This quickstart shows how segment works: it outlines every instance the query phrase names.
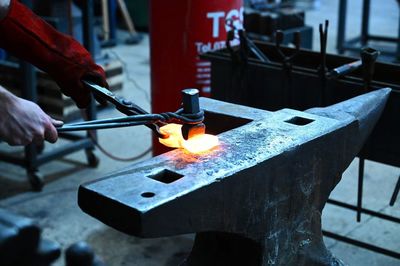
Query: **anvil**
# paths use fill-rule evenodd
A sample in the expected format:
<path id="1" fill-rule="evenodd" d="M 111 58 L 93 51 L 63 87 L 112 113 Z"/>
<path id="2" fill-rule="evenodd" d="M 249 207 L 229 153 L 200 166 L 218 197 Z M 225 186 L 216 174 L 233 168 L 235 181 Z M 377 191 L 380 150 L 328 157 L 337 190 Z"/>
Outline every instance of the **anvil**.
<path id="1" fill-rule="evenodd" d="M 79 186 L 78 203 L 83 211 L 116 229 L 128 234 L 145 238 L 161 237 L 189 233 L 197 233 L 192 251 L 183 265 L 337 265 L 344 264 L 329 252 L 324 245 L 321 230 L 321 213 L 331 192 L 340 180 L 342 174 L 357 154 L 380 116 L 390 93 L 390 89 L 380 89 L 325 108 L 314 108 L 303 112 L 289 109 L 271 112 L 204 98 L 200 102 L 205 112 L 207 129 L 215 134 L 219 134 L 220 146 L 203 155 L 191 155 L 182 150 L 175 150 L 133 165 L 96 181 Z"/>

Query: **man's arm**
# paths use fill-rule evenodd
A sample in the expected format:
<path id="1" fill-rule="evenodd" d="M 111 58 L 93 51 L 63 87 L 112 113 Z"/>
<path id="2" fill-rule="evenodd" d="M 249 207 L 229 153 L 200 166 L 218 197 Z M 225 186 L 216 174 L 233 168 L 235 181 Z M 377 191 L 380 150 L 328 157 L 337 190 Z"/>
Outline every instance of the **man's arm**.
<path id="1" fill-rule="evenodd" d="M 58 136 L 55 126 L 62 125 L 61 121 L 54 120 L 44 113 L 40 107 L 34 103 L 23 99 L 16 96 L 0 86 L 0 140 L 2 140 L 13 146 L 18 145 L 27 145 L 31 143 L 40 143 L 46 140 L 53 143 L 57 140 Z"/>
<path id="2" fill-rule="evenodd" d="M 79 108 L 87 107 L 90 102 L 91 96 L 90 90 L 82 83 L 81 79 L 86 79 L 94 82 L 104 87 L 108 87 L 104 71 L 100 66 L 96 65 L 89 52 L 78 42 L 72 38 L 59 32 L 35 14 L 28 8 L 16 0 L 8 0 L 9 4 L 9 9 L 5 17 L 0 20 L 0 47 L 19 58 L 29 62 L 49 74 L 57 83 L 64 94 L 71 97 L 77 104 Z"/>
<path id="3" fill-rule="evenodd" d="M 9 9 L 10 4 L 10 0 L 0 0 L 0 20 L 4 18 L 7 14 Z"/>

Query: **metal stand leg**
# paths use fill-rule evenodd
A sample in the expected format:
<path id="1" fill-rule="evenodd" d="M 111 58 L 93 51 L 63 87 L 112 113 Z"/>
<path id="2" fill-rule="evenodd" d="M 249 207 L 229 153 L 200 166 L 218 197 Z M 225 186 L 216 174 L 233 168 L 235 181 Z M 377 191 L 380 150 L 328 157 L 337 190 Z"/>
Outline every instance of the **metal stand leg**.
<path id="1" fill-rule="evenodd" d="M 370 0 L 364 0 L 363 3 L 362 19 L 361 36 L 361 45 L 363 46 L 367 45 L 369 36 L 369 25 L 370 7 Z"/>
<path id="2" fill-rule="evenodd" d="M 359 161 L 358 178 L 358 184 L 357 203 L 357 222 L 361 222 L 362 204 L 363 184 L 364 172 L 364 162 L 365 162 L 364 158 L 360 157 Z"/>
<path id="3" fill-rule="evenodd" d="M 94 21 L 94 0 L 88 0 L 84 2 L 83 9 L 83 39 L 84 45 L 89 52 L 93 55 L 95 51 L 94 42 L 93 37 L 94 39 L 94 27 L 93 29 Z M 88 163 L 92 167 L 96 167 L 99 163 L 98 159 L 93 152 L 94 148 L 95 147 L 91 147 L 84 150 L 86 154 Z M 86 110 L 88 120 L 92 120 L 96 119 L 96 107 L 94 98 L 92 97 L 89 107 Z M 91 138 L 94 143 L 97 139 L 97 131 L 93 131 L 87 133 L 89 138 Z"/>
<path id="4" fill-rule="evenodd" d="M 338 24 L 337 44 L 337 49 L 339 54 L 343 54 L 345 50 L 344 51 L 345 33 L 346 24 L 347 4 L 347 0 L 340 0 L 339 5 Z"/>
<path id="5" fill-rule="evenodd" d="M 87 157 L 87 162 L 89 166 L 94 168 L 98 166 L 99 164 L 99 160 L 97 156 L 95 155 L 94 150 L 94 145 L 90 147 L 85 149 L 86 159 Z M 90 105 L 86 110 L 86 113 L 89 121 L 90 120 L 96 119 L 96 110 L 95 101 L 93 97 L 92 97 Z M 91 130 L 89 134 L 89 130 L 87 133 L 87 137 L 91 139 L 93 143 L 97 141 L 97 133 L 95 130 Z"/>
<path id="6" fill-rule="evenodd" d="M 395 252 L 391 250 L 387 249 L 364 242 L 351 238 L 337 234 L 327 231 L 323 230 L 323 235 L 330 238 L 353 245 L 369 250 L 375 252 L 388 256 L 398 259 L 400 259 L 400 253 Z"/>
<path id="7" fill-rule="evenodd" d="M 390 201 L 389 205 L 392 206 L 394 205 L 400 190 L 400 175 L 396 184 L 395 188 Z"/>
<path id="8" fill-rule="evenodd" d="M 27 172 L 27 176 L 33 190 L 36 191 L 41 191 L 44 185 L 43 180 L 41 176 L 38 171 L 37 158 L 37 153 L 38 153 L 36 144 L 30 144 L 25 147 L 25 165 Z M 21 73 L 23 78 L 22 89 L 22 97 L 33 102 L 37 102 L 36 81 L 36 75 L 34 67 L 28 63 L 24 62 L 20 62 Z"/>
<path id="9" fill-rule="evenodd" d="M 116 38 L 117 20 L 117 4 L 116 0 L 108 0 L 109 10 L 109 14 L 110 32 L 110 38 L 115 44 L 116 42 Z"/>
<path id="10" fill-rule="evenodd" d="M 399 63 L 400 61 L 400 41 L 397 42 L 396 57 L 396 59 Z M 398 33 L 398 37 L 400 40 L 400 2 L 399 4 L 399 18 Z"/>

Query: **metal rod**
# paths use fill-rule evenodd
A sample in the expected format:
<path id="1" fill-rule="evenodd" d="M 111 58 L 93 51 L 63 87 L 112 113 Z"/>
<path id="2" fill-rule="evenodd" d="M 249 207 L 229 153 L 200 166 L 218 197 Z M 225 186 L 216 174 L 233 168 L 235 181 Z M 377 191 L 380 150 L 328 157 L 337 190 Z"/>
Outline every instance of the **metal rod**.
<path id="1" fill-rule="evenodd" d="M 319 24 L 320 42 L 320 48 L 321 60 L 320 67 L 324 72 L 322 73 L 325 73 L 326 67 L 326 54 L 327 40 L 328 28 L 329 24 L 327 19 L 325 22 L 325 27 L 323 27 L 323 24 Z"/>
<path id="2" fill-rule="evenodd" d="M 25 167 L 26 165 L 26 159 L 17 155 L 12 154 L 4 152 L 0 152 L 0 161 L 9 163 L 21 166 L 21 167 Z"/>
<path id="3" fill-rule="evenodd" d="M 83 28 L 83 42 L 85 47 L 90 53 L 94 57 L 95 53 L 94 32 L 94 0 L 88 0 L 84 2 L 82 10 Z M 91 100 L 89 106 L 86 110 L 87 118 L 89 120 L 95 120 L 97 116 L 96 111 L 96 105 L 93 96 L 91 96 Z M 96 140 L 97 136 L 96 132 L 91 132 L 91 134 L 88 133 L 87 137 Z"/>
<path id="4" fill-rule="evenodd" d="M 85 0 L 84 3 L 82 11 L 83 11 L 82 17 L 83 21 L 83 42 L 86 49 L 87 49 L 93 56 L 95 52 L 94 33 L 94 12 L 93 8 L 94 2 L 93 0 Z"/>
<path id="5" fill-rule="evenodd" d="M 357 203 L 357 222 L 360 222 L 361 220 L 362 198 L 363 192 L 363 188 L 364 170 L 364 162 L 365 162 L 364 158 L 359 158 L 358 178 L 358 184 Z"/>
<path id="6" fill-rule="evenodd" d="M 351 63 L 340 66 L 330 71 L 329 74 L 331 77 L 336 78 L 347 75 L 348 74 L 358 69 L 362 66 L 362 61 L 360 60 L 356 61 Z"/>
<path id="7" fill-rule="evenodd" d="M 362 47 L 356 46 L 346 45 L 344 46 L 345 50 L 347 50 L 357 52 L 359 52 L 361 48 Z M 395 57 L 396 53 L 393 51 L 381 51 L 379 52 L 383 55 L 389 55 L 393 56 L 394 55 Z"/>
<path id="8" fill-rule="evenodd" d="M 258 48 L 252 40 L 248 37 L 244 31 L 241 32 L 241 33 L 246 41 L 248 46 L 255 56 L 261 61 L 267 63 L 271 62 L 267 56 Z"/>
<path id="9" fill-rule="evenodd" d="M 383 36 L 377 35 L 368 35 L 368 39 L 371 40 L 378 41 L 393 42 L 398 43 L 400 40 L 400 36 L 396 38 L 394 37 Z"/>
<path id="10" fill-rule="evenodd" d="M 117 123 L 113 123 L 95 124 L 91 124 L 85 125 L 87 124 L 73 126 L 69 126 L 58 128 L 57 131 L 60 132 L 76 131 L 83 130 L 89 130 L 106 129 L 135 126 L 144 125 L 144 123 L 142 122 L 127 122 L 123 123 L 119 122 Z"/>
<path id="11" fill-rule="evenodd" d="M 121 122 L 119 123 L 134 122 L 142 122 L 142 124 L 150 123 L 154 123 L 154 121 L 159 120 L 164 118 L 160 115 L 156 114 L 148 114 L 146 115 L 138 115 L 123 117 L 105 119 L 93 120 L 74 123 L 64 125 L 63 127 L 81 126 L 88 125 L 94 125 L 112 123 L 116 123 Z"/>
<path id="12" fill-rule="evenodd" d="M 124 20 L 128 29 L 129 33 L 133 34 L 137 34 L 136 30 L 135 29 L 134 24 L 130 15 L 128 11 L 128 9 L 124 0 L 117 0 L 117 2 L 119 6 Z"/>
<path id="13" fill-rule="evenodd" d="M 345 36 L 346 21 L 347 9 L 347 0 L 340 0 L 339 5 L 338 22 L 338 26 L 337 45 L 337 49 L 339 54 L 340 54 L 344 53 L 345 49 L 344 50 Z"/>
<path id="14" fill-rule="evenodd" d="M 364 46 L 367 44 L 368 40 L 369 25 L 370 7 L 370 0 L 364 0 L 363 2 L 362 17 L 361 36 L 361 45 Z"/>
<path id="15" fill-rule="evenodd" d="M 394 190 L 390 201 L 389 205 L 392 206 L 394 205 L 400 190 L 400 175 L 399 177 Z"/>
<path id="16" fill-rule="evenodd" d="M 320 44 L 320 64 L 318 68 L 318 73 L 320 78 L 321 84 L 321 92 L 320 105 L 326 105 L 328 101 L 327 80 L 327 72 L 328 70 L 326 64 L 326 53 L 327 41 L 329 22 L 328 20 L 325 20 L 325 24 L 323 27 L 323 23 L 319 24 Z"/>
<path id="17" fill-rule="evenodd" d="M 400 218 L 388 215 L 365 208 L 361 208 L 361 210 L 360 211 L 365 214 L 376 217 L 393 222 L 398 223 L 400 223 Z M 328 199 L 328 203 L 338 206 L 355 211 L 357 211 L 357 206 L 352 205 L 350 204 L 335 200 L 331 199 Z"/>
<path id="18" fill-rule="evenodd" d="M 117 19 L 117 5 L 116 0 L 108 0 L 108 6 L 110 30 L 110 40 L 114 42 L 116 41 L 116 37 Z"/>
<path id="19" fill-rule="evenodd" d="M 375 252 L 398 259 L 400 259 L 400 253 L 399 253 L 386 249 L 373 245 L 357 240 L 344 236 L 337 234 L 324 230 L 322 230 L 323 235 L 327 237 L 331 238 L 350 244 Z"/>
<path id="20" fill-rule="evenodd" d="M 109 15 L 108 0 L 102 0 L 101 3 L 102 12 L 103 18 L 103 39 L 104 41 L 108 41 L 110 38 L 110 32 Z"/>
<path id="21" fill-rule="evenodd" d="M 85 138 L 87 137 L 79 134 L 67 133 L 61 133 L 60 131 L 59 136 L 59 137 L 65 139 L 75 141 L 80 140 Z"/>
<path id="22" fill-rule="evenodd" d="M 400 13 L 399 16 L 398 31 L 396 52 L 396 60 L 399 61 L 400 61 Z M 400 10 L 400 2 L 397 3 L 399 4 L 398 6 L 399 12 Z"/>
<path id="23" fill-rule="evenodd" d="M 87 138 L 82 139 L 69 144 L 65 147 L 55 148 L 55 149 L 48 152 L 42 154 L 38 156 L 37 165 L 41 165 L 55 159 L 60 158 L 73 152 L 93 147 L 93 143 L 91 139 Z"/>

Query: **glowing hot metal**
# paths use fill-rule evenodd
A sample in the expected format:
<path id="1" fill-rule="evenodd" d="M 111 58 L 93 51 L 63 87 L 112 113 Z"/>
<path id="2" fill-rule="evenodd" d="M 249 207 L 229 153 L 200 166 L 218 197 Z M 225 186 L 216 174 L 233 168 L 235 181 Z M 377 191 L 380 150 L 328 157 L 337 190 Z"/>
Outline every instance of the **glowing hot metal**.
<path id="1" fill-rule="evenodd" d="M 191 153 L 197 154 L 206 152 L 211 149 L 219 145 L 218 137 L 213 135 L 206 134 L 198 135 L 187 140 L 184 139 L 181 132 L 182 125 L 176 124 L 169 124 L 160 128 L 161 133 L 169 135 L 169 137 L 165 139 L 159 139 L 160 143 L 168 147 L 175 148 L 182 148 Z"/>

